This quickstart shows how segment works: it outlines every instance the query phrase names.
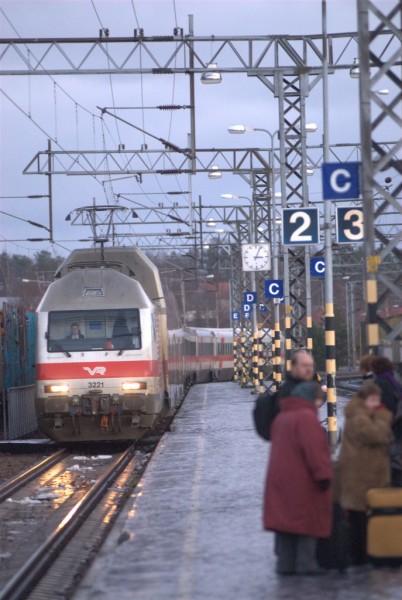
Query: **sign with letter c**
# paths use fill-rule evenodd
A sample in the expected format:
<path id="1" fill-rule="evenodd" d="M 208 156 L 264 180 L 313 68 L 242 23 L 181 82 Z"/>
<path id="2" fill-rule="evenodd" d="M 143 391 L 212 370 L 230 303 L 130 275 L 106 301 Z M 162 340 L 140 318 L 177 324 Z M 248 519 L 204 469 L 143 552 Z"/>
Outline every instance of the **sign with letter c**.
<path id="1" fill-rule="evenodd" d="M 283 293 L 283 280 L 266 280 L 265 283 L 265 297 L 268 298 L 282 298 L 284 294 Z"/>
<path id="2" fill-rule="evenodd" d="M 345 163 L 323 163 L 322 168 L 323 194 L 324 200 L 333 200 L 356 199 L 360 197 L 360 163 L 356 162 L 349 162 Z"/>
<path id="3" fill-rule="evenodd" d="M 325 259 L 323 258 L 311 258 L 310 261 L 310 272 L 311 276 L 319 277 L 323 277 L 325 274 Z"/>

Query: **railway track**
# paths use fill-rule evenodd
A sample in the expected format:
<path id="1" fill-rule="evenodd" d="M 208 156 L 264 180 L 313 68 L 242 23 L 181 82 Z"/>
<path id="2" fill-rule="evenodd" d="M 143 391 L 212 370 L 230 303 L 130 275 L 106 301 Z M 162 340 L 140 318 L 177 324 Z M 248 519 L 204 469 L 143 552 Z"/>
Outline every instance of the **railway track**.
<path id="1" fill-rule="evenodd" d="M 8 481 L 0 487 L 0 502 L 4 501 L 30 482 L 67 457 L 68 453 L 65 449 L 61 449 L 32 467 Z"/>
<path id="2" fill-rule="evenodd" d="M 0 592 L 0 600 L 9 600 L 63 598 L 69 598 L 72 591 L 85 566 L 99 547 L 119 512 L 120 508 L 132 491 L 134 476 L 139 462 L 135 457 L 136 446 L 132 445 L 115 459 L 85 493 L 63 517 L 42 542 L 29 556 L 25 562 L 13 575 Z M 67 452 L 59 452 L 37 466 L 32 474 L 32 469 L 11 481 L 5 487 L 4 494 L 10 495 L 23 486 L 25 481 L 32 481 L 37 475 L 67 456 Z"/>
<path id="3" fill-rule="evenodd" d="M 354 375 L 346 375 L 338 376 L 336 380 L 336 387 L 341 390 L 351 395 L 355 393 L 362 385 L 362 379 L 361 375 L 357 375 L 353 374 Z"/>

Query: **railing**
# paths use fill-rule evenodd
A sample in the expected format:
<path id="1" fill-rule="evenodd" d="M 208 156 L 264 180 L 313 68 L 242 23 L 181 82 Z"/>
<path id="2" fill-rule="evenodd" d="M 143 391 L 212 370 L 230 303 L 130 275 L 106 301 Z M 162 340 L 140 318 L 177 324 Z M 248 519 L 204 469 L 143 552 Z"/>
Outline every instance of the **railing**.
<path id="1" fill-rule="evenodd" d="M 17 438 L 30 433 L 37 429 L 37 422 L 35 408 L 35 385 L 24 386 L 6 389 L 3 408 L 4 439 L 8 440 Z"/>

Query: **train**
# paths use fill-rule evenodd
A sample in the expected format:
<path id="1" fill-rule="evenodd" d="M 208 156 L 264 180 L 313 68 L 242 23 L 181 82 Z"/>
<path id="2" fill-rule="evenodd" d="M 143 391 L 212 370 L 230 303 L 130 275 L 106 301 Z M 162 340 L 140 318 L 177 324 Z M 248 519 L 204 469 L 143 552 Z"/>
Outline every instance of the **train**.
<path id="1" fill-rule="evenodd" d="M 38 425 L 45 434 L 58 442 L 134 440 L 139 438 L 163 416 L 173 414 L 189 386 L 194 383 L 229 379 L 233 378 L 233 334 L 231 329 L 210 329 L 182 326 L 170 305 L 168 293 L 164 293 L 158 269 L 138 247 L 105 247 L 74 250 L 58 268 L 36 311 L 37 342 L 36 355 L 36 394 L 35 403 Z"/>

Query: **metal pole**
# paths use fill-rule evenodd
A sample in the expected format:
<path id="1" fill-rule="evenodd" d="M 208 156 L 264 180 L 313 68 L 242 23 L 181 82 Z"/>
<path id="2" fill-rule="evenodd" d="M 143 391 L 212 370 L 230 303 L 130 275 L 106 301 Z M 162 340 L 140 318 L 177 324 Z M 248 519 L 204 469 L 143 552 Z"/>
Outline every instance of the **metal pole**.
<path id="1" fill-rule="evenodd" d="M 194 49 L 193 42 L 190 40 L 189 47 L 190 50 L 189 55 L 189 74 L 190 96 L 190 136 L 191 158 L 191 169 L 194 174 L 196 168 L 196 132 L 195 109 L 195 95 L 194 68 Z M 189 21 L 189 33 L 190 37 L 194 37 L 194 18 L 192 14 L 188 15 Z"/>
<path id="2" fill-rule="evenodd" d="M 377 314 L 378 292 L 377 280 L 380 257 L 376 252 L 375 245 L 374 207 L 372 178 L 373 176 L 371 126 L 371 96 L 369 55 L 370 41 L 370 35 L 368 11 L 368 0 L 358 0 L 359 57 L 359 83 L 360 91 L 362 166 L 362 188 L 364 219 L 364 239 L 365 275 L 367 310 L 367 342 L 369 353 L 378 354 L 379 350 L 379 327 Z"/>
<path id="3" fill-rule="evenodd" d="M 200 222 L 200 257 L 201 269 L 205 268 L 204 267 L 203 245 L 203 230 L 202 209 L 202 196 L 200 195 L 199 194 L 198 199 L 199 216 Z"/>
<path id="4" fill-rule="evenodd" d="M 291 337 L 292 315 L 292 308 L 290 304 L 289 260 L 289 254 L 287 246 L 283 245 L 282 249 L 283 261 L 284 300 L 285 312 L 285 371 L 288 372 L 291 370 L 291 359 L 292 341 Z M 286 146 L 285 134 L 284 95 L 282 84 L 279 88 L 279 98 L 280 144 L 280 170 L 281 192 L 281 205 L 282 209 L 286 208 L 287 204 L 286 169 Z"/>
<path id="5" fill-rule="evenodd" d="M 271 171 L 271 206 L 272 214 L 271 225 L 272 245 L 273 251 L 272 255 L 273 265 L 273 279 L 279 279 L 279 265 L 280 241 L 277 236 L 276 209 L 275 184 L 275 163 L 274 134 L 269 134 L 271 138 L 270 163 Z M 281 362 L 281 349 L 280 326 L 280 308 L 279 303 L 275 302 L 273 311 L 274 315 L 274 355 L 273 359 L 274 381 L 277 390 L 280 387 L 282 379 Z"/>
<path id="6" fill-rule="evenodd" d="M 351 332 L 352 364 L 352 368 L 355 369 L 356 363 L 356 335 L 355 312 L 355 281 L 352 281 L 351 284 Z"/>
<path id="7" fill-rule="evenodd" d="M 331 447 L 334 452 L 337 442 L 336 391 L 335 385 L 336 371 L 335 332 L 335 324 L 333 298 L 333 275 L 332 252 L 331 217 L 331 202 L 325 199 L 324 204 L 324 235 L 325 257 L 325 331 L 326 365 L 327 405 L 328 427 L 328 434 Z M 324 162 L 329 162 L 329 136 L 328 93 L 327 16 L 327 9 L 326 0 L 322 0 L 323 57 L 323 156 Z"/>
<path id="8" fill-rule="evenodd" d="M 350 335 L 350 303 L 349 292 L 350 294 L 349 285 L 349 281 L 345 281 L 345 291 L 346 299 L 345 297 L 346 307 L 346 320 L 347 342 L 347 359 L 348 369 L 351 365 L 351 359 L 350 342 L 351 344 Z"/>
<path id="9" fill-rule="evenodd" d="M 186 326 L 186 303 L 185 292 L 184 277 L 184 273 L 182 269 L 181 272 L 181 292 L 182 300 L 183 318 L 184 326 Z"/>
<path id="10" fill-rule="evenodd" d="M 52 189 L 52 174 L 51 153 L 52 147 L 50 138 L 48 141 L 48 182 L 48 195 L 49 217 L 49 238 L 52 243 L 53 241 L 53 209 L 52 202 L 53 204 Z"/>

